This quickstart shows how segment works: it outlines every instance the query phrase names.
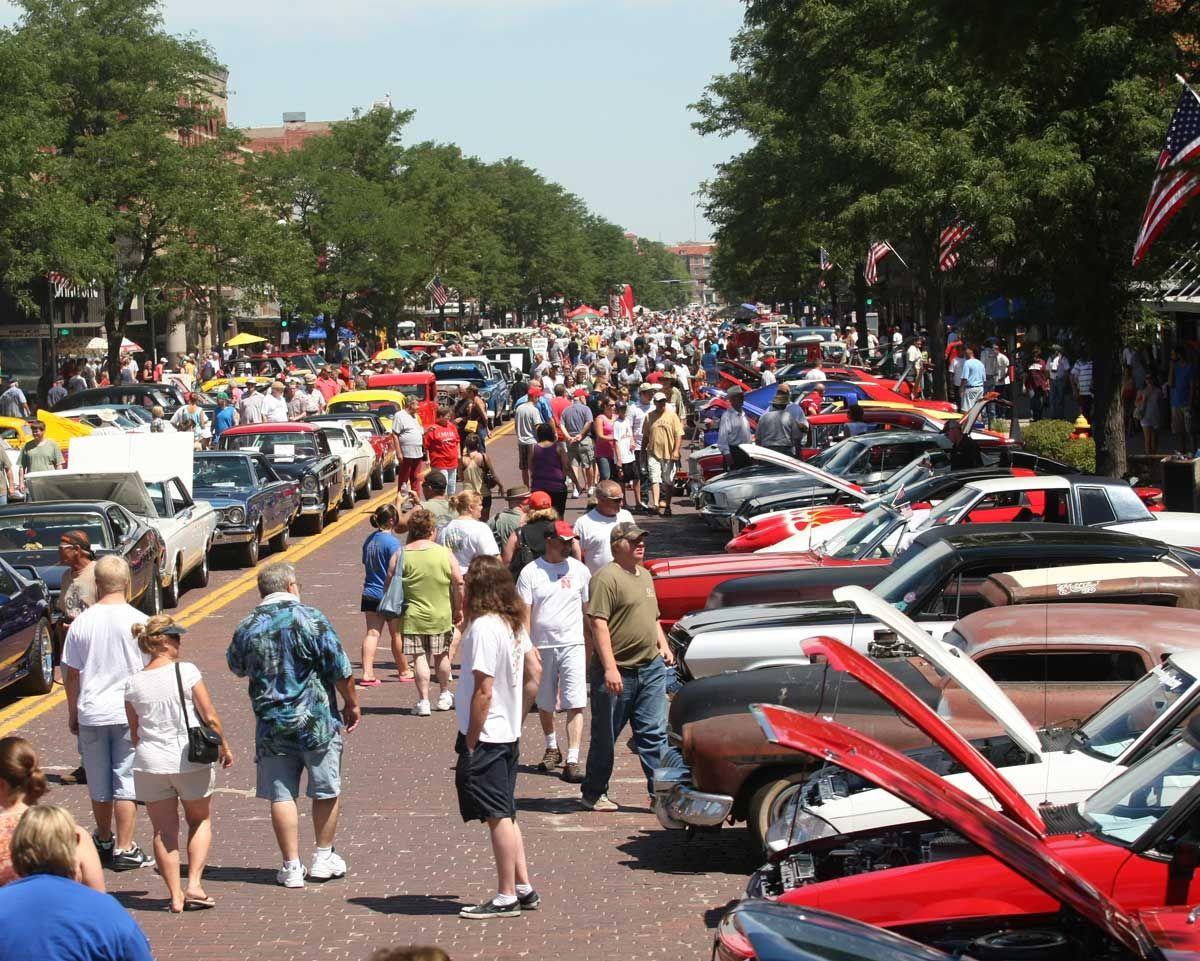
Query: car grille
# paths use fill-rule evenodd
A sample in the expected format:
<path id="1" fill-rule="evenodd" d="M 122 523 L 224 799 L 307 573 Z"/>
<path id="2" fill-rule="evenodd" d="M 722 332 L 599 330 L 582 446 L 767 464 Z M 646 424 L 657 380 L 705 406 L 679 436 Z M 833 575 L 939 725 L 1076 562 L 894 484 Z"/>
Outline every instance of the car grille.
<path id="1" fill-rule="evenodd" d="M 676 622 L 668 634 L 667 638 L 669 646 L 675 658 L 676 670 L 680 677 L 685 682 L 691 680 L 691 676 L 687 669 L 685 662 L 685 656 L 692 639 L 690 633 Z"/>

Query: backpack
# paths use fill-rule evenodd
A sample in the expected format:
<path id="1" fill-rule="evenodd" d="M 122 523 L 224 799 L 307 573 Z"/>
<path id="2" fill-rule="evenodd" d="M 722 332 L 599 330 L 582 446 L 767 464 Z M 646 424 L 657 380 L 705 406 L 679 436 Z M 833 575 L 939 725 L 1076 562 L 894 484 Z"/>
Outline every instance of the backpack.
<path id="1" fill-rule="evenodd" d="M 543 538 L 542 548 L 540 552 L 532 545 L 528 541 L 526 537 L 527 526 L 523 526 L 517 529 L 517 545 L 509 568 L 514 581 L 519 577 L 522 570 L 539 557 L 544 556 L 545 547 Z"/>

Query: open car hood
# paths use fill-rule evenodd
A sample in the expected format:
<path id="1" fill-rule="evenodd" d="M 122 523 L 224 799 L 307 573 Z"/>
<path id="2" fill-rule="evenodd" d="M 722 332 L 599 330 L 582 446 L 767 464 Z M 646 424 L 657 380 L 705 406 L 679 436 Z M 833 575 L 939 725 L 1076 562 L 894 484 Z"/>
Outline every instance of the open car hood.
<path id="1" fill-rule="evenodd" d="M 26 474 L 26 484 L 31 500 L 41 502 L 58 500 L 79 501 L 113 501 L 131 512 L 144 517 L 155 518 L 157 513 L 140 474 L 134 471 L 102 472 L 44 471 Z"/>
<path id="2" fill-rule="evenodd" d="M 949 726 L 924 702 L 875 662 L 834 638 L 818 637 L 802 641 L 802 649 L 808 656 L 823 655 L 833 669 L 848 673 L 881 697 L 940 745 L 993 795 L 1006 815 L 1036 836 L 1045 836 L 1045 823 L 1019 792 L 964 738 Z"/>
<path id="3" fill-rule="evenodd" d="M 987 405 L 997 400 L 1000 396 L 996 391 L 983 394 L 970 409 L 964 412 L 957 422 L 965 434 L 970 434 L 969 425 L 974 425 Z"/>
<path id="4" fill-rule="evenodd" d="M 823 484 L 834 488 L 860 501 L 866 501 L 869 497 L 860 486 L 849 482 L 842 478 L 824 471 L 796 458 L 752 444 L 741 444 L 741 449 L 752 459 L 778 466 L 793 472 L 807 475 Z"/>
<path id="5" fill-rule="evenodd" d="M 1039 759 L 1042 755 L 1041 743 L 1036 731 L 1020 711 L 985 672 L 956 648 L 934 639 L 904 614 L 872 593 L 860 587 L 851 585 L 835 589 L 832 594 L 837 601 L 855 605 L 863 615 L 874 618 L 890 628 L 963 689 L 990 715 L 1000 724 L 1021 749 Z"/>
<path id="6" fill-rule="evenodd" d="M 1138 923 L 1056 857 L 1049 846 L 912 759 L 845 726 L 782 707 L 758 704 L 750 706 L 768 741 L 829 761 L 885 790 L 934 819 L 953 826 L 953 830 L 1025 879 L 1099 928 L 1138 957 L 1150 957 L 1153 952 Z"/>

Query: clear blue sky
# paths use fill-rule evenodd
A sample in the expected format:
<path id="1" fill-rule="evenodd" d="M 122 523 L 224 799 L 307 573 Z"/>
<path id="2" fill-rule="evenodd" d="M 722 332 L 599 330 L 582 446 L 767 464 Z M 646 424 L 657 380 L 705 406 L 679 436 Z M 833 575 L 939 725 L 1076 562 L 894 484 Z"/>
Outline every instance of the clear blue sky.
<path id="1" fill-rule="evenodd" d="M 240 126 L 276 124 L 284 111 L 305 111 L 310 120 L 339 119 L 389 93 L 395 107 L 416 109 L 410 140 L 452 141 L 485 160 L 517 156 L 582 198 L 595 212 L 642 235 L 670 243 L 693 238 L 694 191 L 741 142 L 699 137 L 689 126 L 696 116 L 688 110 L 712 75 L 729 69 L 729 40 L 741 22 L 743 7 L 739 0 L 165 0 L 166 23 L 173 32 L 194 32 L 207 40 L 230 70 L 230 122 Z M 706 239 L 711 229 L 697 210 L 695 232 Z"/>

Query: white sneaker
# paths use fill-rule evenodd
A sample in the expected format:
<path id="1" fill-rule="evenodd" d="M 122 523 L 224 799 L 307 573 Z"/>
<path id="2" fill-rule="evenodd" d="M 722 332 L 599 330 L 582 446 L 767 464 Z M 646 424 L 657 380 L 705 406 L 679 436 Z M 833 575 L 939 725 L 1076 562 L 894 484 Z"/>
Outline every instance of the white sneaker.
<path id="1" fill-rule="evenodd" d="M 287 888 L 303 888 L 305 884 L 305 878 L 308 872 L 301 863 L 297 862 L 295 865 L 290 867 L 286 864 L 276 873 L 276 883 Z"/>
<path id="2" fill-rule="evenodd" d="M 431 716 L 431 708 L 429 700 L 421 700 L 417 702 L 414 712 L 415 716 L 426 717 Z"/>
<path id="3" fill-rule="evenodd" d="M 344 860 L 332 850 L 329 854 L 315 854 L 308 875 L 311 880 L 322 881 L 345 877 L 347 870 L 347 866 Z"/>
<path id="4" fill-rule="evenodd" d="M 448 711 L 454 709 L 454 696 L 452 692 L 446 691 L 442 691 L 440 694 L 436 704 L 437 711 Z"/>

